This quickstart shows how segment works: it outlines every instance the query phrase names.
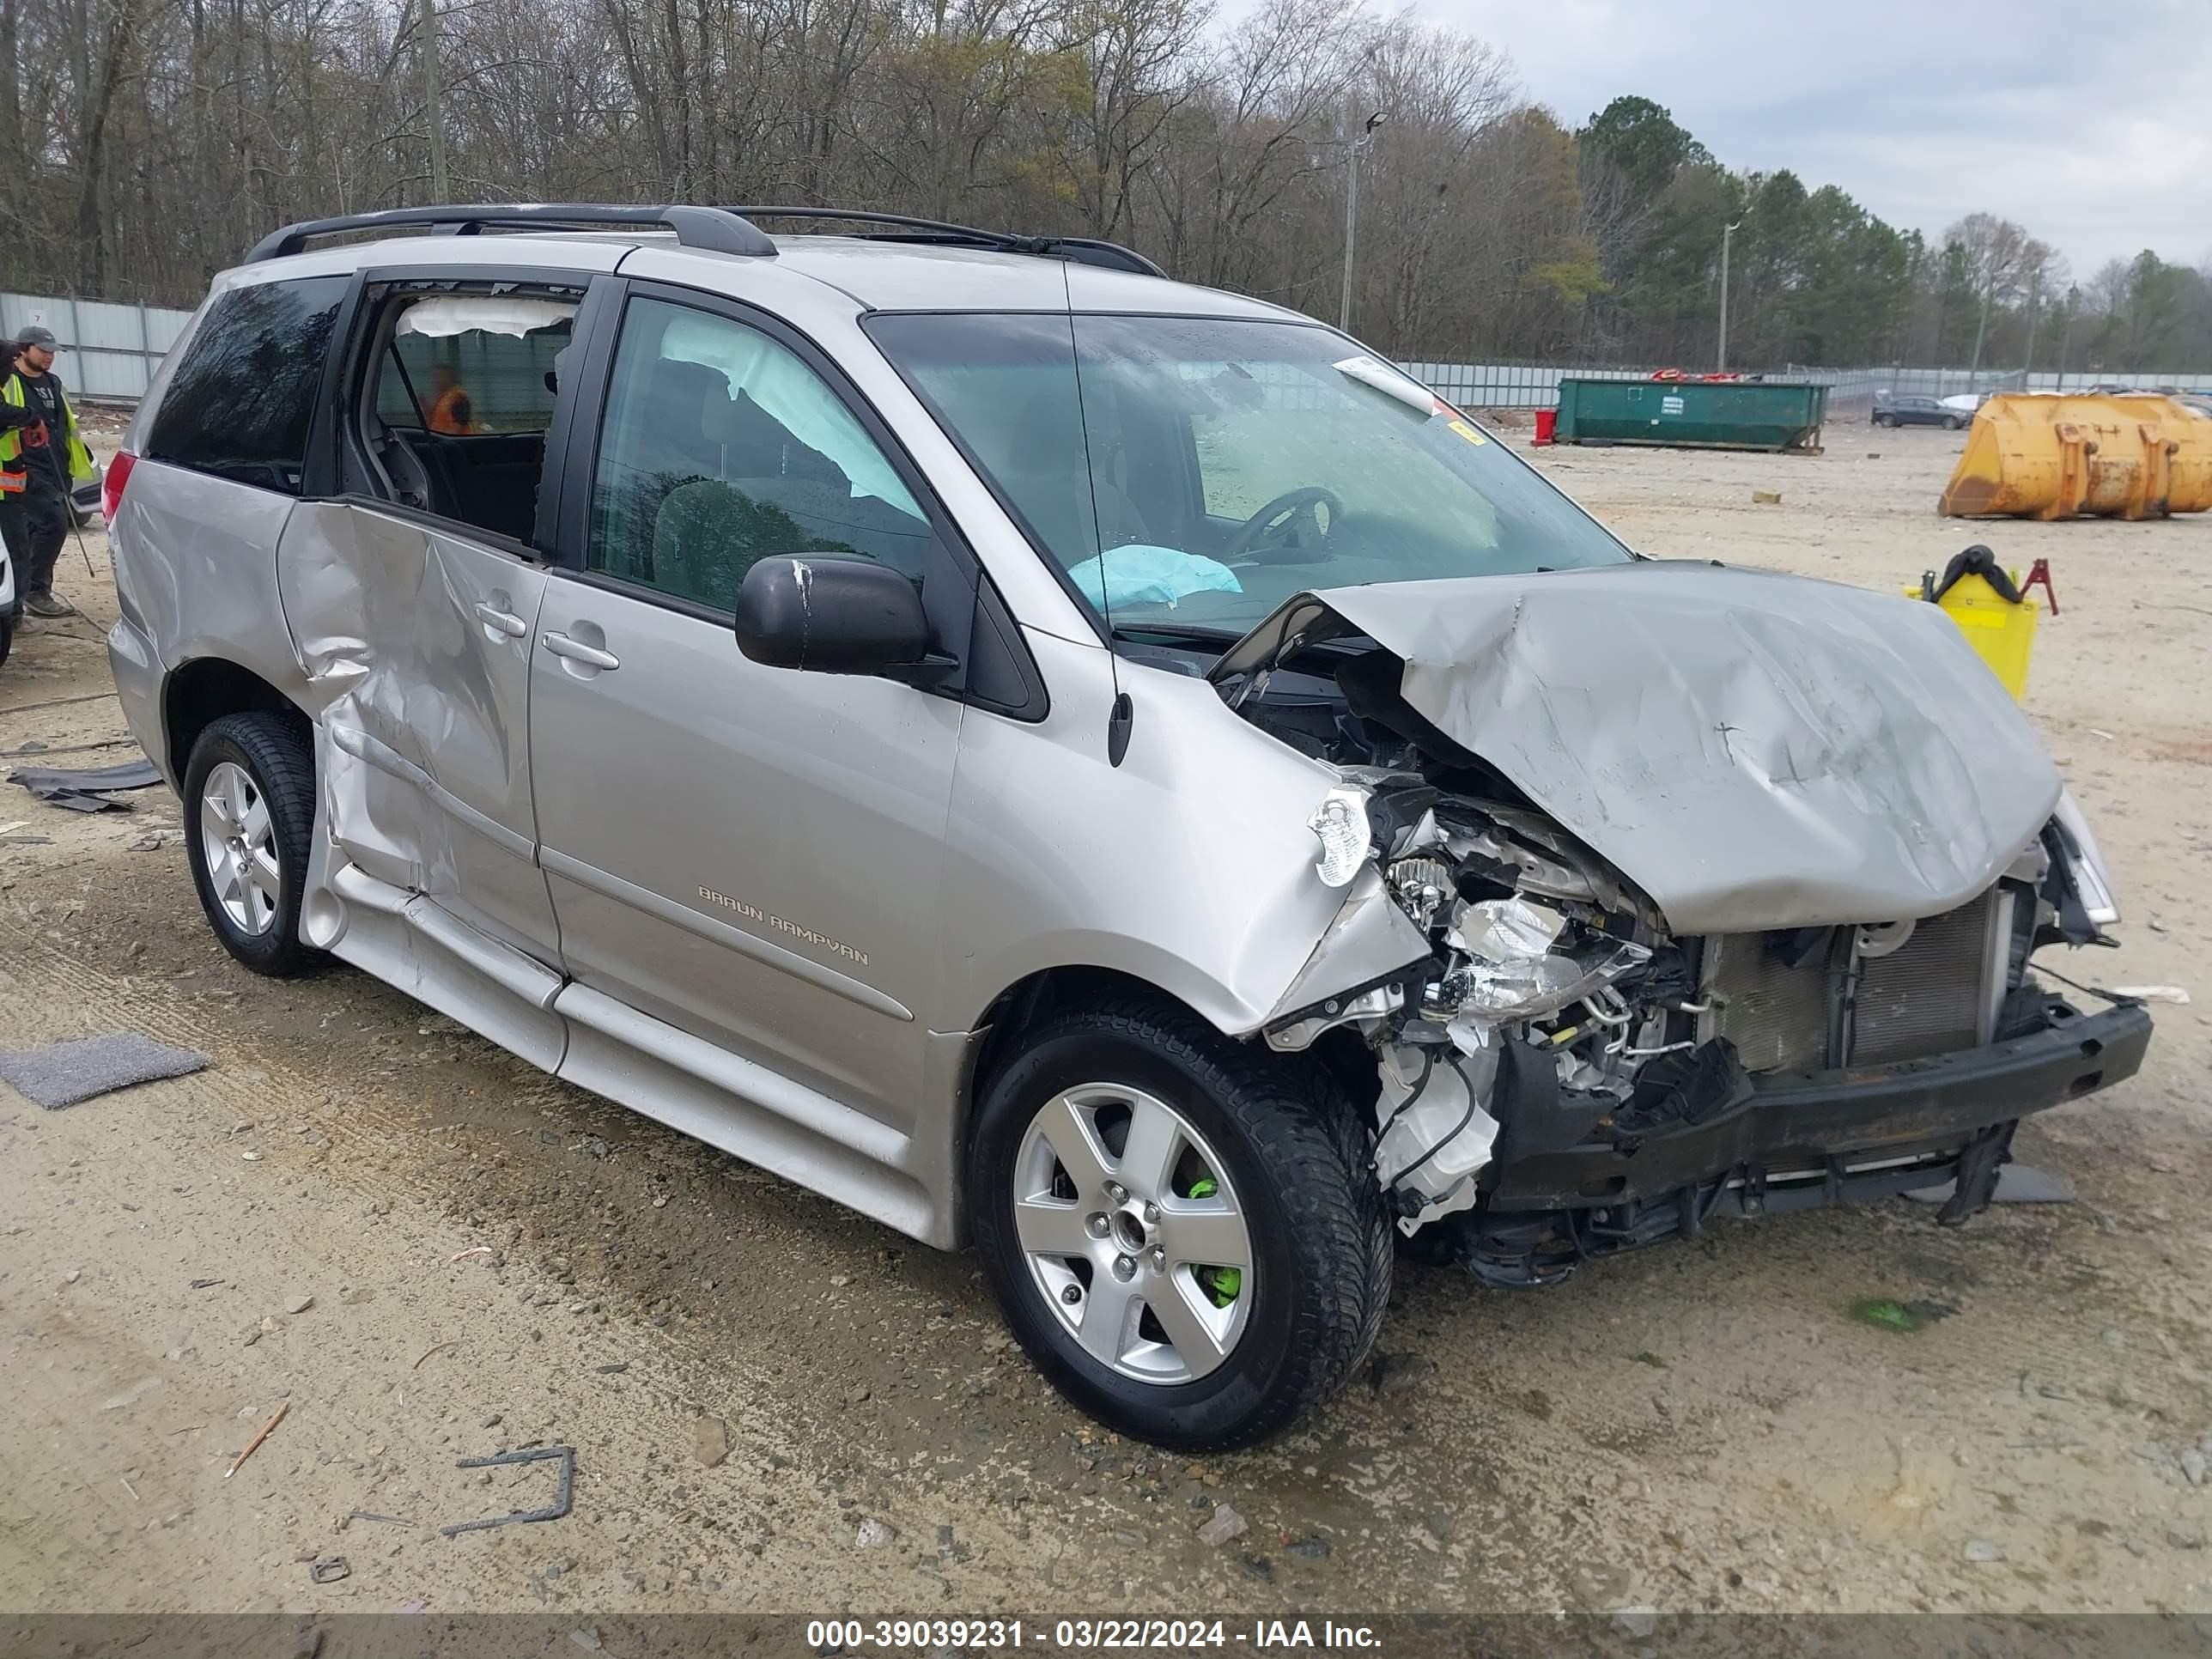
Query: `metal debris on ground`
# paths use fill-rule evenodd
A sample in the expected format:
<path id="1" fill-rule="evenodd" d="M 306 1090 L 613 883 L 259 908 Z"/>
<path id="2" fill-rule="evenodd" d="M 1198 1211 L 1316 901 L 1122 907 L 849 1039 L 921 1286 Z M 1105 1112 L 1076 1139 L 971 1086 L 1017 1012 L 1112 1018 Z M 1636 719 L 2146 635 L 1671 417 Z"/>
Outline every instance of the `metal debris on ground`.
<path id="1" fill-rule="evenodd" d="M 160 1043 L 138 1034 L 118 1032 L 57 1042 L 35 1048 L 0 1051 L 0 1076 L 26 1097 L 46 1109 L 59 1109 L 136 1084 L 188 1075 L 208 1067 L 211 1060 L 204 1054 Z"/>
<path id="2" fill-rule="evenodd" d="M 41 802 L 81 812 L 136 810 L 131 804 L 108 792 L 146 788 L 163 781 L 152 763 L 143 760 L 104 768 L 80 770 L 21 767 L 9 773 L 8 781 L 27 788 Z"/>
<path id="3" fill-rule="evenodd" d="M 449 1537 L 465 1532 L 508 1525 L 551 1521 L 565 1517 L 570 1512 L 575 1463 L 575 1449 L 569 1445 L 526 1449 L 485 1457 L 458 1460 L 456 1467 L 464 1470 L 556 1460 L 559 1463 L 557 1483 L 553 1504 L 538 1510 L 510 1512 L 507 1516 L 468 1521 L 443 1527 L 441 1533 Z"/>
<path id="4" fill-rule="evenodd" d="M 332 1583 L 344 1579 L 350 1576 L 350 1565 L 342 1555 L 315 1559 L 310 1566 L 309 1574 L 312 1582 L 318 1584 Z"/>
<path id="5" fill-rule="evenodd" d="M 1990 1202 L 2002 1204 L 2071 1203 L 2076 1196 L 2073 1184 L 2063 1176 L 2028 1165 L 2008 1163 L 1999 1170 Z M 1925 1204 L 1946 1203 L 1955 1193 L 1955 1180 L 1929 1188 L 1913 1190 L 1903 1194 L 1910 1200 Z"/>
<path id="6" fill-rule="evenodd" d="M 2173 986 L 2114 987 L 2113 995 L 2148 1002 L 2159 1002 L 2183 1006 L 2188 1006 L 2191 999 L 2185 988 Z"/>
<path id="7" fill-rule="evenodd" d="M 368 1510 L 356 1510 L 349 1512 L 346 1518 L 349 1522 L 354 1520 L 362 1520 L 411 1527 L 421 1524 L 404 1518 Z"/>

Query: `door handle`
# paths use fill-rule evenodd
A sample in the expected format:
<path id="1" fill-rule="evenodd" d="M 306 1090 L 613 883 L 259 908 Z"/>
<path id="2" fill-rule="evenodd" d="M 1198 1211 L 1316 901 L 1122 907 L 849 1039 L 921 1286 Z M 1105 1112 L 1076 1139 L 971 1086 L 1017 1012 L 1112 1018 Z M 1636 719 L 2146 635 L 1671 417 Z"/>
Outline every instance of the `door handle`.
<path id="1" fill-rule="evenodd" d="M 526 635 L 527 628 L 522 618 L 488 603 L 479 602 L 474 605 L 474 614 L 486 627 L 510 638 L 520 638 Z"/>
<path id="2" fill-rule="evenodd" d="M 555 655 L 585 664 L 600 670 L 611 671 L 620 667 L 620 659 L 612 653 L 583 643 L 560 631 L 550 631 L 542 635 L 543 642 L 549 652 Z"/>

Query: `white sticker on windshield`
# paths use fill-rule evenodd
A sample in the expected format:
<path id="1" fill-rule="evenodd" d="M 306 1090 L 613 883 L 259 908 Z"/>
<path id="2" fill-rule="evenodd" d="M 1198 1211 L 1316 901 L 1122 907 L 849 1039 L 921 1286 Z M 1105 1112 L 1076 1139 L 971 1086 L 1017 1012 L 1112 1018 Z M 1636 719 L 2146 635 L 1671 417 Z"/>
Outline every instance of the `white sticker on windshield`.
<path id="1" fill-rule="evenodd" d="M 1371 356 L 1361 355 L 1335 362 L 1333 367 L 1344 374 L 1405 403 L 1428 416 L 1434 412 L 1436 400 L 1431 393 L 1401 372 Z"/>

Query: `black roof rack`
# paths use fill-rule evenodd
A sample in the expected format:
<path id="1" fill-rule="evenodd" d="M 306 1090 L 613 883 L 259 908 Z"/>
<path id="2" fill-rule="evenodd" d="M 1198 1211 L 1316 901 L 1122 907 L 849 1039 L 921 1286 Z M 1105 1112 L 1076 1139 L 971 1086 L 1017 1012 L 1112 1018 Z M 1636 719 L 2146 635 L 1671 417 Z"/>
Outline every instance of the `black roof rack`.
<path id="1" fill-rule="evenodd" d="M 386 210 L 311 221 L 284 227 L 261 240 L 246 255 L 247 264 L 300 253 L 311 238 L 357 230 L 429 226 L 444 234 L 475 234 L 488 228 L 555 228 L 633 225 L 673 230 L 681 246 L 750 257 L 773 258 L 777 251 L 772 240 L 756 226 L 730 210 L 696 205 L 634 205 L 551 203 L 479 205 L 435 205 Z"/>
<path id="2" fill-rule="evenodd" d="M 724 210 L 750 221 L 770 218 L 820 220 L 890 227 L 890 230 L 875 234 L 883 240 L 906 240 L 939 245 L 974 245 L 1006 252 L 1066 258 L 1079 263 L 1164 278 L 1167 273 L 1150 258 L 1121 245 L 1095 239 L 1057 236 L 1028 236 L 884 211 L 789 205 L 741 205 Z"/>
<path id="3" fill-rule="evenodd" d="M 553 228 L 628 225 L 672 230 L 683 246 L 755 257 L 775 257 L 776 246 L 753 221 L 759 219 L 816 220 L 887 227 L 873 234 L 885 240 L 987 247 L 997 251 L 1051 257 L 1156 277 L 1167 275 L 1160 266 L 1133 250 L 1104 240 L 1079 237 L 1020 235 L 884 211 L 785 205 L 724 207 L 678 204 L 639 205 L 547 203 L 512 204 L 436 205 L 384 210 L 306 222 L 284 227 L 263 238 L 246 256 L 249 264 L 300 253 L 313 238 L 362 230 L 428 227 L 449 234 L 476 234 L 487 228 Z"/>

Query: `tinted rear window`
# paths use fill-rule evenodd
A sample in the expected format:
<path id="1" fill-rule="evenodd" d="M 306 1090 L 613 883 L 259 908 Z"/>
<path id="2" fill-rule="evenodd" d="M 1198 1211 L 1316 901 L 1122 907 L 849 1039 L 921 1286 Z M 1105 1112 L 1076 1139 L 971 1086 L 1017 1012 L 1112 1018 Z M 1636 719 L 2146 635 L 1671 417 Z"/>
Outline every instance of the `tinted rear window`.
<path id="1" fill-rule="evenodd" d="M 313 405 L 338 308 L 350 279 L 337 276 L 259 284 L 232 290 L 217 298 L 191 337 L 157 410 L 147 445 L 148 457 L 284 494 L 299 494 Z"/>

